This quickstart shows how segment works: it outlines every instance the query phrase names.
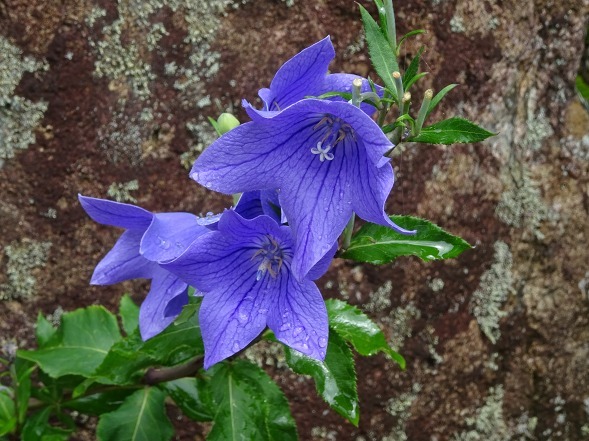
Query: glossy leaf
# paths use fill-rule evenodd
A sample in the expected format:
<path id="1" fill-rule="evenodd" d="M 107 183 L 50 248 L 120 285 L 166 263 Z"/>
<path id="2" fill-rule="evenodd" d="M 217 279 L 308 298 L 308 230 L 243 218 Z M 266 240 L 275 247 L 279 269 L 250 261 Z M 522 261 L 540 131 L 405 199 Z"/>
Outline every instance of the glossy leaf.
<path id="1" fill-rule="evenodd" d="M 380 27 L 364 7 L 359 6 L 365 31 L 370 57 L 376 72 L 383 81 L 385 85 L 390 91 L 396 95 L 396 88 L 392 77 L 392 73 L 399 70 L 397 59 L 395 54 L 388 42 Z"/>
<path id="2" fill-rule="evenodd" d="M 495 135 L 494 134 L 465 119 L 455 117 L 441 121 L 430 126 L 422 129 L 419 135 L 408 139 L 408 141 L 436 144 L 472 143 L 481 141 Z"/>
<path id="3" fill-rule="evenodd" d="M 387 354 L 394 360 L 404 369 L 405 367 L 405 362 L 404 358 L 390 347 L 387 342 L 384 334 L 380 328 L 366 315 L 358 308 L 336 299 L 328 299 L 326 303 L 329 319 L 329 325 L 338 335 L 351 344 L 360 355 L 369 356 L 381 352 Z"/>
<path id="4" fill-rule="evenodd" d="M 212 421 L 215 409 L 212 398 L 212 394 L 209 381 L 199 377 L 183 378 L 161 384 L 160 388 L 167 392 L 184 414 L 190 418 L 197 421 Z"/>
<path id="5" fill-rule="evenodd" d="M 139 316 L 139 308 L 133 301 L 129 295 L 125 294 L 121 299 L 119 305 L 119 315 L 121 318 L 123 329 L 127 335 L 132 334 L 138 328 Z"/>
<path id="6" fill-rule="evenodd" d="M 45 347 L 56 334 L 57 330 L 44 316 L 41 312 L 39 312 L 36 323 L 35 328 L 36 335 L 38 347 L 41 348 Z"/>
<path id="7" fill-rule="evenodd" d="M 318 392 L 333 409 L 352 423 L 357 426 L 359 421 L 358 399 L 353 355 L 346 343 L 336 332 L 330 332 L 329 340 L 325 360 L 321 362 L 306 356 L 297 351 L 285 346 L 286 362 L 293 371 L 299 374 L 311 376 L 314 380 Z"/>
<path id="8" fill-rule="evenodd" d="M 173 427 L 166 414 L 164 402 L 166 396 L 164 392 L 154 387 L 147 387 L 135 392 L 124 400 L 121 406 L 117 410 L 101 415 L 97 428 L 97 437 L 99 441 L 166 441 L 171 439 L 174 432 Z"/>
<path id="9" fill-rule="evenodd" d="M 9 394 L 9 390 L 5 389 L 0 389 L 0 436 L 5 435 L 11 433 L 15 429 L 17 422 L 17 418 L 14 400 Z"/>
<path id="10" fill-rule="evenodd" d="M 405 92 L 410 88 L 408 86 L 410 83 L 413 84 L 412 80 L 418 73 L 421 56 L 425 48 L 422 46 L 417 53 L 406 70 L 403 76 L 403 84 Z"/>
<path id="11" fill-rule="evenodd" d="M 93 376 L 99 382 L 111 384 L 132 384 L 142 377 L 146 368 L 156 365 L 163 366 L 172 366 L 186 361 L 196 356 L 205 355 L 198 320 L 198 306 L 189 304 L 184 309 L 177 320 L 163 332 L 145 342 L 141 339 L 138 330 L 126 338 L 113 345 L 105 358 Z"/>
<path id="12" fill-rule="evenodd" d="M 216 366 L 212 369 L 211 388 L 213 393 L 213 397 L 218 409 L 214 417 L 214 426 L 206 440 L 211 441 L 246 440 L 272 441 L 276 440 L 285 441 L 297 441 L 296 426 L 289 409 L 288 403 L 282 392 L 263 370 L 251 363 L 243 360 L 237 360 L 231 363 L 223 363 Z"/>
<path id="13" fill-rule="evenodd" d="M 374 264 L 384 264 L 390 262 L 398 257 L 411 255 L 416 256 L 425 261 L 454 258 L 471 247 L 467 242 L 446 232 L 434 224 L 426 220 L 409 216 L 391 216 L 390 218 L 398 225 L 409 230 L 418 230 L 415 235 L 402 235 L 390 228 L 378 225 L 367 223 L 355 234 L 348 249 L 340 256 L 360 262 L 366 262 Z"/>
<path id="14" fill-rule="evenodd" d="M 455 88 L 459 84 L 451 84 L 445 87 L 435 95 L 431 101 L 427 111 L 426 116 L 428 116 L 435 108 L 445 96 L 448 93 Z"/>
<path id="15" fill-rule="evenodd" d="M 18 356 L 36 363 L 48 374 L 55 378 L 69 374 L 87 376 L 91 375 L 104 359 L 112 345 L 121 338 L 117 323 L 116 317 L 101 306 L 91 306 L 84 309 L 79 309 L 63 315 L 61 324 L 56 334 L 43 348 L 36 351 L 18 351 Z"/>

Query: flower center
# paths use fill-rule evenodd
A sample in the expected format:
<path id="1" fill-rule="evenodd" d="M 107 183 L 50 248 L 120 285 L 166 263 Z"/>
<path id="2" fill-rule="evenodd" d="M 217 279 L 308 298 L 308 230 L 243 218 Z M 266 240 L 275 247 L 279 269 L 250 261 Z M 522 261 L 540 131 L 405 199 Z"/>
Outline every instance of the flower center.
<path id="1" fill-rule="evenodd" d="M 334 160 L 334 154 L 330 151 L 335 148 L 337 144 L 344 140 L 348 135 L 355 136 L 353 131 L 349 124 L 346 123 L 338 117 L 329 114 L 324 116 L 312 129 L 316 131 L 321 130 L 322 134 L 320 141 L 313 147 L 309 150 L 315 155 L 319 155 L 319 159 L 321 162 Z"/>
<path id="2" fill-rule="evenodd" d="M 251 259 L 261 258 L 256 275 L 256 281 L 260 281 L 266 272 L 268 272 L 272 278 L 276 278 L 282 266 L 284 259 L 284 254 L 278 242 L 272 236 L 268 236 L 259 250 L 255 252 Z"/>

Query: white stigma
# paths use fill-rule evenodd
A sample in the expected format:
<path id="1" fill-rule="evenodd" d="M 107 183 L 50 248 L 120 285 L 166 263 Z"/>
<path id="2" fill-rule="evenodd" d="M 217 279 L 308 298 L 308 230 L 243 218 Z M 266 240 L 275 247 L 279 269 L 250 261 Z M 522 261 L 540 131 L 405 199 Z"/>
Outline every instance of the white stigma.
<path id="1" fill-rule="evenodd" d="M 316 155 L 320 155 L 319 158 L 322 163 L 326 160 L 330 161 L 334 159 L 334 155 L 328 151 L 332 150 L 332 146 L 328 144 L 324 149 L 322 146 L 322 142 L 318 142 L 316 147 L 314 147 L 310 149 L 312 153 Z"/>

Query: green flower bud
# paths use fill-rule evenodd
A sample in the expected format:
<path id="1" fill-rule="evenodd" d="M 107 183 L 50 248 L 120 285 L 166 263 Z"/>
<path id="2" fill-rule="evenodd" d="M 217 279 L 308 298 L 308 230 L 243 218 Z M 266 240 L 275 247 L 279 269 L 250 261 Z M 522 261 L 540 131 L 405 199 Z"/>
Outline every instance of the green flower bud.
<path id="1" fill-rule="evenodd" d="M 222 113 L 219 117 L 217 121 L 218 126 L 217 128 L 220 134 L 222 135 L 228 132 L 236 127 L 240 125 L 239 120 L 233 115 L 229 113 Z"/>

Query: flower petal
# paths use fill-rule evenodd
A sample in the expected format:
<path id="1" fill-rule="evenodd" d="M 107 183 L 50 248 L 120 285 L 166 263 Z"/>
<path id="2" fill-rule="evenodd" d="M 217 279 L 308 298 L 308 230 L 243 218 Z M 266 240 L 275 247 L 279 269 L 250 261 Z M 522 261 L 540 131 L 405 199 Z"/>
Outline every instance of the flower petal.
<path id="1" fill-rule="evenodd" d="M 146 231 L 141 241 L 140 252 L 145 258 L 152 261 L 161 262 L 172 260 L 182 254 L 186 249 L 197 237 L 210 231 L 206 226 L 199 225 L 197 216 L 189 213 L 161 213 L 153 215 L 152 223 Z"/>
<path id="2" fill-rule="evenodd" d="M 79 200 L 86 213 L 95 221 L 102 224 L 129 229 L 138 229 L 145 230 L 151 222 L 153 214 L 148 211 L 136 206 L 97 198 L 87 197 L 82 195 L 78 195 Z"/>
<path id="3" fill-rule="evenodd" d="M 271 94 L 265 92 L 259 93 L 262 98 L 272 97 L 272 102 L 265 101 L 267 110 L 281 110 L 309 95 L 315 95 L 320 90 L 328 70 L 329 64 L 335 56 L 335 52 L 329 36 L 328 36 L 298 53 L 280 67 L 272 81 L 270 87 Z"/>
<path id="4" fill-rule="evenodd" d="M 288 248 L 292 248 L 292 239 L 288 228 L 279 226 L 273 219 L 267 216 L 259 216 L 252 220 L 245 219 L 232 210 L 226 210 L 223 215 L 218 225 L 218 231 L 212 231 L 205 235 L 198 237 L 181 256 L 174 260 L 161 265 L 161 267 L 179 276 L 183 280 L 200 291 L 207 293 L 216 289 L 231 280 L 235 279 L 235 274 L 249 274 L 254 281 L 259 264 L 252 259 L 260 245 L 266 240 L 267 233 L 271 234 Z"/>
<path id="5" fill-rule="evenodd" d="M 338 248 L 337 240 L 330 250 L 310 269 L 306 277 L 307 279 L 311 280 L 315 280 L 319 278 L 325 274 L 329 268 L 336 252 Z"/>
<path id="6" fill-rule="evenodd" d="M 90 283 L 94 285 L 107 285 L 138 278 L 151 278 L 155 272 L 159 269 L 157 264 L 149 261 L 139 254 L 139 249 L 140 243 L 143 233 L 141 230 L 128 230 L 123 233 L 109 253 L 102 259 L 96 267 Z"/>
<path id="7" fill-rule="evenodd" d="M 273 279 L 265 278 L 258 282 L 255 278 L 253 273 L 240 274 L 235 272 L 230 283 L 225 282 L 221 288 L 206 293 L 201 306 L 199 317 L 205 350 L 204 368 L 207 369 L 214 364 L 230 356 L 243 349 L 257 337 L 266 326 L 271 297 L 270 292 L 275 291 L 267 286 L 273 283 Z"/>
<path id="8" fill-rule="evenodd" d="M 147 296 L 141 305 L 139 317 L 139 328 L 143 340 L 148 340 L 161 332 L 174 321 L 177 315 L 181 312 L 182 306 L 188 302 L 188 298 L 187 293 L 188 285 L 180 280 L 178 277 L 160 268 L 154 276 L 151 284 L 151 288 Z"/>
<path id="9" fill-rule="evenodd" d="M 279 292 L 272 294 L 272 303 L 268 317 L 268 325 L 275 334 L 278 340 L 310 357 L 320 360 L 324 360 L 328 339 L 328 318 L 325 304 L 319 291 L 313 282 L 306 280 L 299 282 L 290 274 L 286 274 L 281 280 Z"/>
<path id="10" fill-rule="evenodd" d="M 242 124 L 219 138 L 200 155 L 194 164 L 190 174 L 191 178 L 210 189 L 227 194 L 259 190 L 271 190 L 279 188 L 280 177 L 288 171 L 289 166 L 287 162 L 290 156 L 297 156 L 308 153 L 297 150 L 292 138 L 312 127 L 313 123 L 307 120 L 300 120 L 291 116 L 291 112 L 287 112 L 285 117 L 281 117 L 286 112 L 281 112 L 274 118 Z M 285 126 L 290 127 L 285 132 Z"/>
<path id="11" fill-rule="evenodd" d="M 278 194 L 276 190 L 257 190 L 259 191 L 244 192 L 241 196 L 238 202 L 234 208 L 234 211 L 247 219 L 252 219 L 261 215 L 267 215 L 274 219 L 277 223 L 281 223 L 280 215 L 281 213 L 280 207 L 278 199 Z"/>

